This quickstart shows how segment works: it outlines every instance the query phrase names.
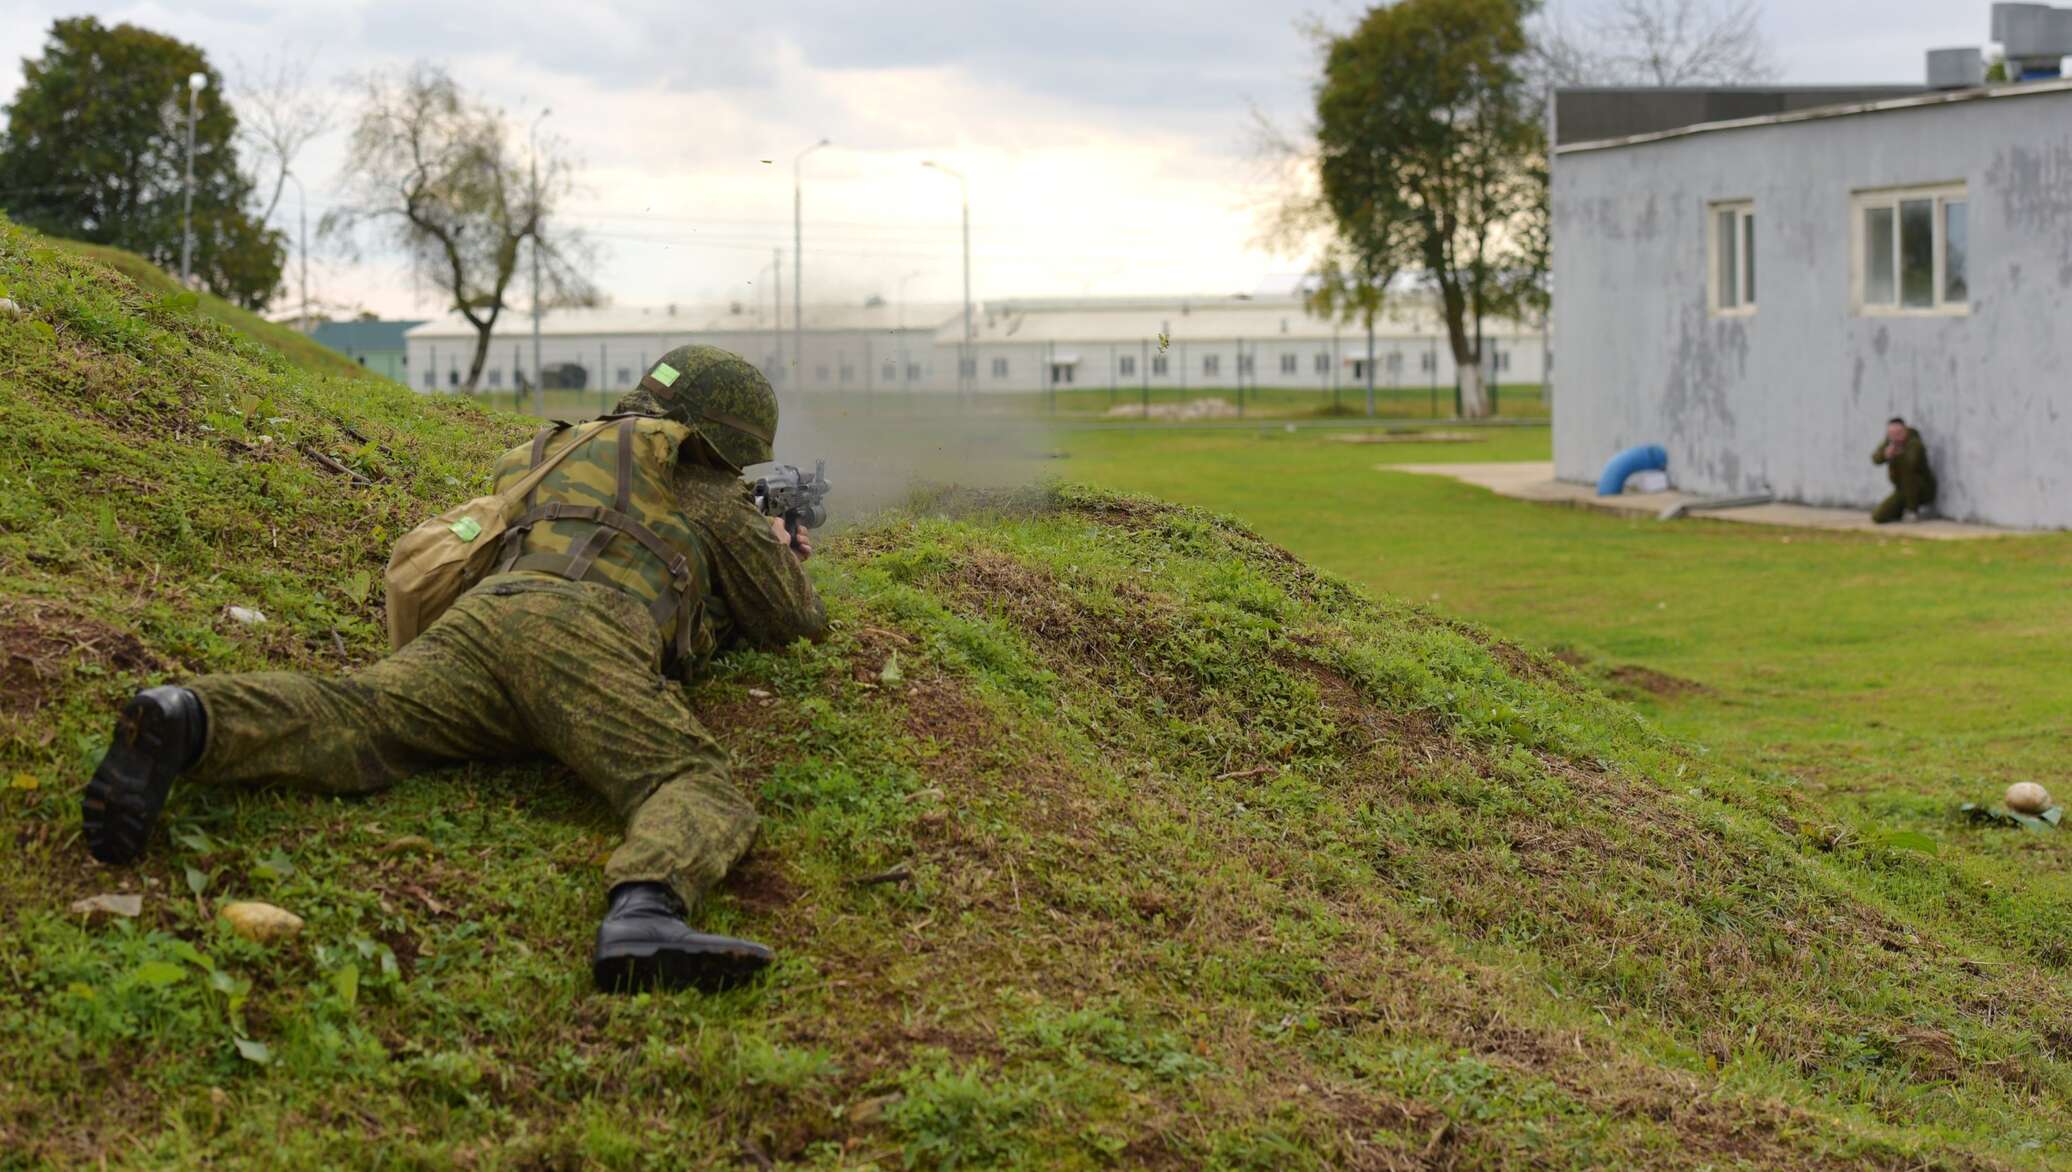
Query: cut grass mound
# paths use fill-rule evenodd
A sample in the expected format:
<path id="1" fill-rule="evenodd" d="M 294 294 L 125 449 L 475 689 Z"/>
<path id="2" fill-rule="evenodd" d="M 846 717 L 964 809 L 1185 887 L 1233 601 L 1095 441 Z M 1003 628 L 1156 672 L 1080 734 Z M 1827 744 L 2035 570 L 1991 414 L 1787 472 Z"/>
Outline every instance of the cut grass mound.
<path id="1" fill-rule="evenodd" d="M 585 964 L 615 829 L 605 809 L 552 765 L 461 766 L 363 800 L 179 789 L 143 866 L 97 868 L 79 845 L 78 797 L 116 704 L 134 686 L 216 670 L 351 668 L 380 654 L 378 570 L 399 528 L 468 494 L 526 424 L 374 382 L 318 378 L 12 229 L 2 229 L 0 275 L 36 316 L 1 325 L 0 472 L 0 791 L 15 849 L 0 861 L 0 1150 L 24 1163 L 186 1166 L 1425 1167 L 2048 1167 L 2072 1103 L 2068 996 L 2039 947 L 1951 937 L 1882 895 L 1896 876 L 1953 904 L 1991 901 L 1929 855 L 1826 837 L 1789 787 L 1724 767 L 1659 734 L 1562 665 L 1421 609 L 1371 601 L 1213 515 L 1079 490 L 941 497 L 834 541 L 813 564 L 836 625 L 825 645 L 727 657 L 692 696 L 766 811 L 759 848 L 700 914 L 701 926 L 770 941 L 782 958 L 766 982 L 722 996 L 596 996 Z M 305 917 L 301 936 L 267 948 L 227 932 L 216 909 L 256 897 Z M 122 890 L 142 897 L 136 919 L 71 913 L 74 900 Z M 259 626 L 226 618 L 230 604 L 265 610 Z"/>
<path id="2" fill-rule="evenodd" d="M 191 303 L 192 311 L 276 350 L 296 366 L 314 374 L 373 379 L 381 377 L 294 329 L 268 320 L 258 314 L 210 293 L 185 291 L 173 276 L 136 253 L 112 246 L 45 237 L 46 244 L 96 262 L 131 280 L 140 291 L 185 308 Z"/>

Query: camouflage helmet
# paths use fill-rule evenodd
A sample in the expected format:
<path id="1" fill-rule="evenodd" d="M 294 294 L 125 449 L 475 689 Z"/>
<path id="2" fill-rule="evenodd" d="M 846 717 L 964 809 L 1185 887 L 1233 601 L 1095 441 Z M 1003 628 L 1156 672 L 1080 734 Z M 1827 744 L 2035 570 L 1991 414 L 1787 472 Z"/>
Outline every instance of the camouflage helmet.
<path id="1" fill-rule="evenodd" d="M 694 428 L 714 454 L 735 470 L 774 459 L 772 444 L 778 420 L 778 408 L 774 392 L 764 373 L 736 354 L 708 345 L 686 345 L 668 351 L 650 367 L 636 389 L 620 400 L 616 411 L 664 416 Z"/>

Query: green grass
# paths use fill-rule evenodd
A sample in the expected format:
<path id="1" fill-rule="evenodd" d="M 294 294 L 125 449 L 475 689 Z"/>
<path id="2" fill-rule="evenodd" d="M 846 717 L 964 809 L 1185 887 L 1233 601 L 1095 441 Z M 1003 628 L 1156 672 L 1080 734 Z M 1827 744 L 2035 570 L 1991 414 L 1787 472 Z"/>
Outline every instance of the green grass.
<path id="1" fill-rule="evenodd" d="M 1422 605 L 1374 600 L 1215 515 L 1082 489 L 940 495 L 832 541 L 813 565 L 835 625 L 826 645 L 726 657 L 692 695 L 766 813 L 760 846 L 700 922 L 772 942 L 783 958 L 765 983 L 719 997 L 600 998 L 585 987 L 610 816 L 552 767 L 457 767 L 363 801 L 185 788 L 146 864 L 118 872 L 89 865 L 78 843 L 78 795 L 118 700 L 137 684 L 216 670 L 349 668 L 380 654 L 378 569 L 397 528 L 477 488 L 487 459 L 525 423 L 377 383 L 323 378 L 0 224 L 0 274 L 36 316 L 0 325 L 0 427 L 14 440 L 0 493 L 0 792 L 15 850 L 0 859 L 1 1150 L 10 1164 L 153 1166 L 1056 1167 L 2049 1167 L 2072 1099 L 2063 952 L 2050 929 L 1946 856 L 1823 831 L 1825 808 L 1794 785 L 1689 747 L 1570 670 Z M 215 918 L 221 900 L 262 897 L 305 916 L 305 933 L 271 949 L 232 937 Z M 145 898 L 138 920 L 92 923 L 66 910 L 77 897 L 126 888 Z M 1346 472 L 1333 447 L 1222 437 Z M 1284 481 L 1312 509 L 1350 506 L 1303 475 Z M 268 611 L 260 628 L 225 620 L 230 602 Z M 1073 440 L 1092 471 L 1106 432 Z M 857 884 L 902 865 L 904 881 Z"/>
<path id="2" fill-rule="evenodd" d="M 141 256 L 120 248 L 49 237 L 45 243 L 106 266 L 134 282 L 139 290 L 161 298 L 194 297 L 194 311 L 278 351 L 293 364 L 312 373 L 353 378 L 379 378 L 343 355 L 286 326 L 280 325 L 210 293 L 184 291 L 176 279 Z"/>

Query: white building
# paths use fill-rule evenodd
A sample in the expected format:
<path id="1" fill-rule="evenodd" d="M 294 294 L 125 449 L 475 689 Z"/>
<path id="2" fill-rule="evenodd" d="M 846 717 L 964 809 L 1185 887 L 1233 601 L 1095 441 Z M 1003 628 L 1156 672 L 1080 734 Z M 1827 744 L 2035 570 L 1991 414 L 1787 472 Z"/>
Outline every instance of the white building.
<path id="1" fill-rule="evenodd" d="M 1297 296 L 1276 297 L 1168 298 L 1153 297 L 1024 299 L 988 303 L 974 321 L 974 388 L 979 391 L 1075 386 L 1216 392 L 1248 388 L 1354 388 L 1366 385 L 1367 341 L 1363 325 L 1339 323 L 1310 314 Z M 1422 298 L 1393 306 L 1377 324 L 1374 357 L 1377 387 L 1452 389 L 1456 370 L 1443 323 Z M 1493 382 L 1538 384 L 1541 380 L 1544 335 L 1507 320 L 1484 321 L 1484 362 Z M 961 322 L 953 320 L 936 333 L 937 348 L 954 354 Z"/>
<path id="2" fill-rule="evenodd" d="M 1056 386 L 1218 392 L 1259 387 L 1332 389 L 1365 387 L 1367 345 L 1364 327 L 1313 317 L 1297 297 L 1027 298 L 985 303 L 974 308 L 967 372 L 972 393 L 1029 392 Z M 700 342 L 731 350 L 760 365 L 780 390 L 866 394 L 887 391 L 958 392 L 962 311 L 956 305 L 875 303 L 863 306 L 805 306 L 803 330 L 778 329 L 767 305 L 551 311 L 542 317 L 541 364 L 550 385 L 600 390 L 629 390 L 655 358 L 675 346 Z M 1376 323 L 1375 382 L 1384 388 L 1453 388 L 1455 370 L 1443 324 L 1424 300 L 1406 300 Z M 427 392 L 459 389 L 476 344 L 473 328 L 457 315 L 411 329 L 407 343 L 412 385 Z M 1540 383 L 1546 336 L 1508 320 L 1484 321 L 1485 363 L 1493 383 Z M 480 386 L 491 390 L 515 387 L 533 371 L 530 316 L 506 313 L 494 334 Z"/>
<path id="3" fill-rule="evenodd" d="M 1947 516 L 2013 526 L 2072 527 L 2072 402 L 2064 378 L 2072 363 L 2072 81 L 1958 90 L 1696 125 L 1558 147 L 1553 172 L 1554 335 L 1562 357 L 1562 393 L 1552 421 L 1556 473 L 1565 480 L 1595 480 L 1608 457 L 1633 444 L 1663 444 L 1678 488 L 1711 494 L 1773 493 L 1782 500 L 1867 508 L 1890 490 L 1870 456 L 1890 416 L 1902 416 L 1923 432 L 1940 485 L 1937 509 Z"/>

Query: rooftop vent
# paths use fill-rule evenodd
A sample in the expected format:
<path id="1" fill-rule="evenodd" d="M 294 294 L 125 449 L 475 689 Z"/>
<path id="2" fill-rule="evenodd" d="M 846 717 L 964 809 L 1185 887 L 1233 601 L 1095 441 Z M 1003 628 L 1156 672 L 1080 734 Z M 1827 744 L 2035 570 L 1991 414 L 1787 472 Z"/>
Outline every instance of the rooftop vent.
<path id="1" fill-rule="evenodd" d="M 1931 89 L 1948 90 L 1974 88 L 1984 84 L 1985 66 L 1982 50 L 1976 48 L 1948 48 L 1931 50 L 1927 54 L 1927 84 Z"/>
<path id="2" fill-rule="evenodd" d="M 2019 80 L 2053 79 L 2061 76 L 2063 58 L 2072 54 L 2072 8 L 2056 8 L 2042 3 L 2001 3 L 1993 4 L 1991 11 L 1991 38 L 2001 44 L 2009 65 L 2010 76 Z"/>

